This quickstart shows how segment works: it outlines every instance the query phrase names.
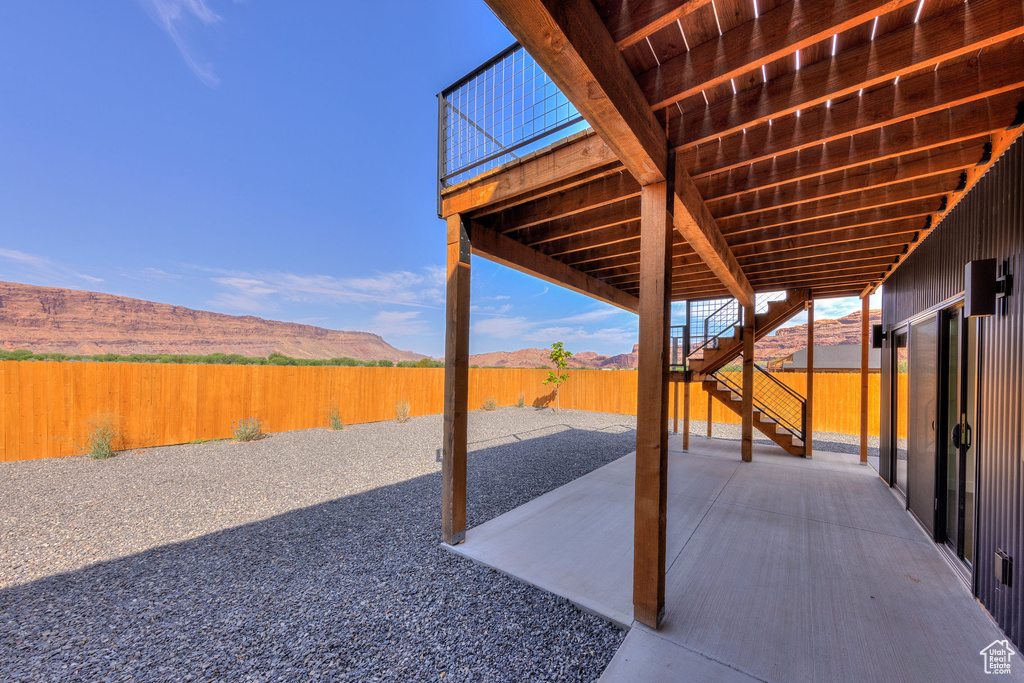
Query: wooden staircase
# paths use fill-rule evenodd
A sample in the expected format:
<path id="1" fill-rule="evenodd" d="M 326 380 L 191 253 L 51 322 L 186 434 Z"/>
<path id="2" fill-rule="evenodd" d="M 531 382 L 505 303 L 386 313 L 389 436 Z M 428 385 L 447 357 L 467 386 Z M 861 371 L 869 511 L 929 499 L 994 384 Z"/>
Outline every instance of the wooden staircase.
<path id="1" fill-rule="evenodd" d="M 743 349 L 742 332 L 742 325 L 735 325 L 732 335 L 721 335 L 703 349 L 703 357 L 698 359 L 690 359 L 690 376 L 692 381 L 704 381 L 741 354 Z M 755 314 L 755 342 L 772 332 L 797 314 L 805 309 L 809 294 L 808 289 L 787 290 L 785 299 L 769 301 L 765 312 Z"/>
<path id="2" fill-rule="evenodd" d="M 796 456 L 805 456 L 805 444 L 791 433 L 780 428 L 779 424 L 765 413 L 755 402 L 753 413 L 753 427 L 770 439 L 785 451 Z M 702 386 L 709 396 L 716 399 L 737 415 L 742 417 L 742 399 L 740 394 L 713 378 L 703 380 Z"/>

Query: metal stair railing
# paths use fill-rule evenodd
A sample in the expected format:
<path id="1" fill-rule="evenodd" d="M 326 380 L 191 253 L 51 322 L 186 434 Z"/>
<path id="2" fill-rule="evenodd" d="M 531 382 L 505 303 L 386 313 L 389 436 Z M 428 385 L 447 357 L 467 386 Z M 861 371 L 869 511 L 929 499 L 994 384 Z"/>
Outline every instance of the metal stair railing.
<path id="1" fill-rule="evenodd" d="M 755 362 L 754 366 L 753 403 L 757 410 L 771 419 L 786 432 L 806 444 L 806 399 L 794 390 L 776 378 Z M 711 374 L 713 380 L 725 386 L 734 393 L 742 397 L 742 385 L 737 379 L 722 371 Z"/>

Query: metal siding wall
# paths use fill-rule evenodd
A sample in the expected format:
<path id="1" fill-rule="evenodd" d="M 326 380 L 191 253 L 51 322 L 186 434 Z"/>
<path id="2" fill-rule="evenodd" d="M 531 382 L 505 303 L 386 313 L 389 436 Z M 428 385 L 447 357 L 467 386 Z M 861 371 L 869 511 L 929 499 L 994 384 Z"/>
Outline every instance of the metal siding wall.
<path id="1" fill-rule="evenodd" d="M 979 466 L 977 487 L 978 507 L 975 588 L 977 596 L 1015 643 L 1022 646 L 1024 614 L 1024 501 L 1021 494 L 1021 457 L 1024 452 L 1024 402 L 1020 396 L 1024 387 L 1024 138 L 1018 139 L 994 166 L 883 286 L 883 322 L 887 328 L 962 292 L 964 265 L 969 261 L 982 258 L 1010 259 L 1010 271 L 1017 280 L 1006 317 L 999 314 L 981 321 L 978 424 L 975 445 Z M 1013 588 L 997 584 L 994 575 L 994 553 L 1000 547 L 1013 558 Z M 883 387 L 891 386 L 892 368 L 883 368 Z"/>

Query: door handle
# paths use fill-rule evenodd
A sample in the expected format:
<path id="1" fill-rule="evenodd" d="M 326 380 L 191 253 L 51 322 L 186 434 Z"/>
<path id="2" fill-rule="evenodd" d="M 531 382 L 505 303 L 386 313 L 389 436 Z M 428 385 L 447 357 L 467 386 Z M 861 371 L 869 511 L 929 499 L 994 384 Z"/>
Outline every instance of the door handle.
<path id="1" fill-rule="evenodd" d="M 972 444 L 972 429 L 969 423 L 964 422 L 965 432 L 965 436 L 964 449 L 970 449 Z"/>
<path id="2" fill-rule="evenodd" d="M 961 443 L 960 439 L 961 433 L 961 426 L 958 422 L 953 428 L 951 434 L 951 440 L 954 447 L 958 449 L 961 447 Z"/>

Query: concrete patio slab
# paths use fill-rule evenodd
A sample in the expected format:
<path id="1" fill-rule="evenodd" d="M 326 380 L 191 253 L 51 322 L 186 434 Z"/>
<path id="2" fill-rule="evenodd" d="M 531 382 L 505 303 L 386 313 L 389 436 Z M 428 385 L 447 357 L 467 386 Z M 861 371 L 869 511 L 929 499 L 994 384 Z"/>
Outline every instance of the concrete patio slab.
<path id="1" fill-rule="evenodd" d="M 668 488 L 666 618 L 658 631 L 632 622 L 632 532 L 634 456 L 627 456 L 468 532 L 466 542 L 450 550 L 566 598 L 585 609 L 632 629 L 602 677 L 603 681 L 971 680 L 984 677 L 981 648 L 1005 637 L 974 599 L 939 551 L 875 473 L 851 455 L 818 452 L 813 459 L 794 458 L 771 446 L 756 444 L 753 463 L 740 463 L 738 442 L 692 438 L 690 453 L 681 451 L 681 438 L 671 437 Z M 1015 668 L 1012 680 L 1024 680 L 1023 662 Z"/>

